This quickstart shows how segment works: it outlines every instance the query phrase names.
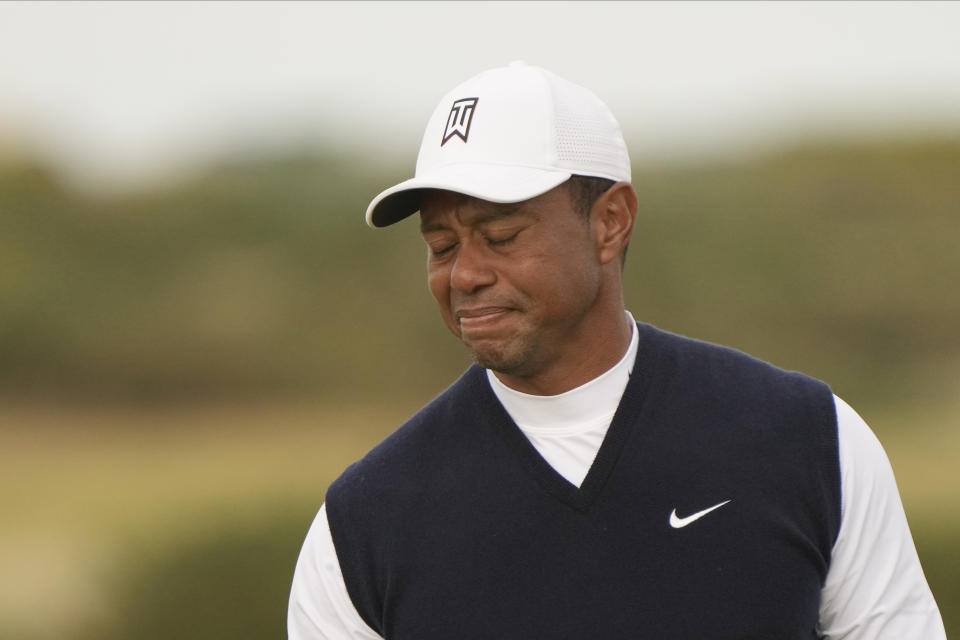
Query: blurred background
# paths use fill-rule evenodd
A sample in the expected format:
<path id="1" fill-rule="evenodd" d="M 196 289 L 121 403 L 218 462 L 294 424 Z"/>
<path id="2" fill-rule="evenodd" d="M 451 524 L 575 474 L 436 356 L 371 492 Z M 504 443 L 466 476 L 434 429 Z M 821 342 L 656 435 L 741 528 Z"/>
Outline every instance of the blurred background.
<path id="1" fill-rule="evenodd" d="M 423 246 L 414 223 L 373 232 L 361 222 L 365 205 L 379 190 L 411 175 L 422 129 L 437 100 L 455 84 L 484 69 L 522 58 L 593 89 L 618 115 L 631 148 L 641 212 L 626 268 L 627 306 L 637 318 L 683 334 L 735 346 L 777 364 L 822 378 L 861 413 L 883 441 L 892 462 L 925 571 L 951 635 L 960 634 L 960 297 L 960 5 L 948 3 L 100 3 L 0 3 L 0 639 L 283 638 L 288 589 L 300 544 L 332 478 L 457 376 L 469 361 L 441 323 L 425 286 Z"/>

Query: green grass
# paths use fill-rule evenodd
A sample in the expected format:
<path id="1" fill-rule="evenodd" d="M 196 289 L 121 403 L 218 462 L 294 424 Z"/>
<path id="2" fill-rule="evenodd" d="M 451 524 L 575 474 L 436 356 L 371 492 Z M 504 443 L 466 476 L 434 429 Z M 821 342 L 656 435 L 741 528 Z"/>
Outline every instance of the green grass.
<path id="1" fill-rule="evenodd" d="M 105 634 L 133 605 L 117 606 L 118 598 L 131 596 L 132 585 L 152 581 L 192 547 L 206 540 L 221 540 L 229 550 L 257 543 L 262 528 L 277 533 L 283 540 L 264 544 L 282 544 L 289 557 L 269 560 L 273 571 L 291 571 L 300 542 L 322 499 L 327 484 L 346 464 L 358 457 L 406 415 L 404 406 L 390 409 L 341 409 L 304 405 L 137 410 L 76 408 L 0 409 L 0 502 L 0 551 L 5 577 L 0 583 L 0 637 L 35 638 L 71 638 L 87 626 Z M 258 586 L 238 584 L 240 590 Z M 58 602 L 52 611 L 45 603 Z"/>
<path id="2" fill-rule="evenodd" d="M 913 527 L 915 542 L 925 575 L 939 607 L 948 638 L 956 638 L 960 632 L 960 558 L 957 541 L 960 536 L 960 527 L 934 522 L 919 522 Z"/>

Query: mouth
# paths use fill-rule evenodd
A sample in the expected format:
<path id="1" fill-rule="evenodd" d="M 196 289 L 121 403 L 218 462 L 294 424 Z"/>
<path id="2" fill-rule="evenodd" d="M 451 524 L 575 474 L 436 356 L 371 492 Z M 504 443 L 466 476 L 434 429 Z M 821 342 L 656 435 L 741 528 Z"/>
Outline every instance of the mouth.
<path id="1" fill-rule="evenodd" d="M 514 310 L 506 307 L 494 306 L 487 307 L 480 307 L 461 309 L 456 312 L 456 316 L 461 333 L 467 333 L 486 330 L 496 325 Z"/>

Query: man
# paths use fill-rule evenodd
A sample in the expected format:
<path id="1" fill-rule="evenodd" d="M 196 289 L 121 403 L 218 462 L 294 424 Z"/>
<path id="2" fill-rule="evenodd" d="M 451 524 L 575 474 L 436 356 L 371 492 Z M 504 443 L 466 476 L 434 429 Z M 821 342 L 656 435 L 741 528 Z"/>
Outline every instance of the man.
<path id="1" fill-rule="evenodd" d="M 469 348 L 477 365 L 332 483 L 299 557 L 291 593 L 288 626 L 291 639 L 777 638 L 932 639 L 945 637 L 940 616 L 919 564 L 888 462 L 868 426 L 822 382 L 775 368 L 736 351 L 683 338 L 634 321 L 622 304 L 621 269 L 637 211 L 627 151 L 616 120 L 594 94 L 541 69 L 518 63 L 472 77 L 442 99 L 426 128 L 414 178 L 382 192 L 370 203 L 366 218 L 371 227 L 388 226 L 418 211 L 428 252 L 428 280 L 446 326 Z"/>

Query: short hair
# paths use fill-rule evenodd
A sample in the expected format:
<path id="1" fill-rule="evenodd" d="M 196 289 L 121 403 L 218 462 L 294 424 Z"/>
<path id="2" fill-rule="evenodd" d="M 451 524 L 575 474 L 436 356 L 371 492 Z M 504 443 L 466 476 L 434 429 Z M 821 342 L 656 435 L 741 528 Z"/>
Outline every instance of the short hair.
<path id="1" fill-rule="evenodd" d="M 574 175 L 567 181 L 574 210 L 585 219 L 589 218 L 590 212 L 597 199 L 616 182 L 606 178 L 578 175 Z"/>

